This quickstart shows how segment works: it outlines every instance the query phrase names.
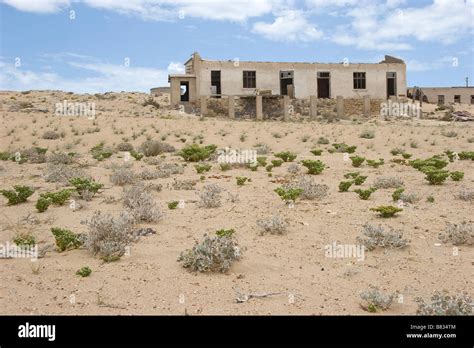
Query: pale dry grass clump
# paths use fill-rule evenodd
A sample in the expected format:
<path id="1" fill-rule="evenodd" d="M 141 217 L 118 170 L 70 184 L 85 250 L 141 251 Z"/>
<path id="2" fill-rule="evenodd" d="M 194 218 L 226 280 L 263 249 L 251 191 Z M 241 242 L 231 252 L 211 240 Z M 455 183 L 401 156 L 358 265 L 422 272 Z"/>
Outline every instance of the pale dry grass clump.
<path id="1" fill-rule="evenodd" d="M 219 185 L 215 184 L 208 184 L 203 187 L 203 190 L 198 193 L 198 194 L 200 198 L 200 202 L 197 204 L 201 207 L 208 208 L 213 208 L 221 206 L 221 197 L 222 199 L 221 193 L 223 190 Z"/>
<path id="2" fill-rule="evenodd" d="M 365 246 L 369 251 L 373 250 L 377 247 L 387 248 L 404 248 L 409 245 L 409 240 L 403 239 L 401 231 L 396 231 L 392 229 L 386 231 L 380 226 L 377 227 L 369 224 L 364 224 L 362 232 L 362 236 L 357 236 L 357 242 Z"/>
<path id="3" fill-rule="evenodd" d="M 465 292 L 452 295 L 444 289 L 443 291 L 435 291 L 428 303 L 423 299 L 419 297 L 415 299 L 418 305 L 417 314 L 426 316 L 437 315 L 473 315 L 473 301 L 469 294 Z"/>
<path id="4" fill-rule="evenodd" d="M 69 166 L 71 165 L 49 163 L 44 172 L 44 177 L 46 182 L 57 182 L 61 183 L 66 184 L 68 183 L 70 179 L 78 177 L 87 177 L 84 171 L 80 168 Z"/>
<path id="5" fill-rule="evenodd" d="M 401 178 L 397 177 L 392 177 L 389 176 L 385 177 L 380 177 L 376 178 L 375 183 L 374 181 L 373 187 L 377 189 L 398 188 L 403 186 L 404 184 L 403 180 Z"/>
<path id="6" fill-rule="evenodd" d="M 387 310 L 392 305 L 395 294 L 387 294 L 380 291 L 378 287 L 370 286 L 368 290 L 363 291 L 359 294 L 361 298 L 365 302 L 361 303 L 361 307 L 365 310 L 369 312 L 377 312 L 377 310 Z"/>
<path id="7" fill-rule="evenodd" d="M 173 189 L 176 190 L 195 190 L 195 189 L 197 182 L 196 180 L 177 180 L 175 177 L 174 180 L 172 184 Z"/>
<path id="8" fill-rule="evenodd" d="M 317 184 L 314 180 L 314 178 L 308 175 L 303 175 L 298 177 L 296 181 L 289 184 L 285 185 L 285 189 L 286 188 L 302 189 L 303 190 L 300 196 L 301 199 L 314 200 L 319 200 L 324 198 L 328 196 L 329 188 L 327 185 L 321 184 Z"/>
<path id="9" fill-rule="evenodd" d="M 460 192 L 455 195 L 455 198 L 465 201 L 472 202 L 474 202 L 474 190 L 463 188 Z"/>
<path id="10" fill-rule="evenodd" d="M 94 256 L 98 256 L 105 261 L 113 261 L 118 259 L 125 254 L 127 245 L 131 242 L 130 235 L 133 231 L 133 222 L 129 214 L 123 211 L 118 217 L 114 217 L 108 214 L 102 214 L 100 211 L 96 211 L 93 215 L 91 219 L 84 222 L 88 227 L 88 233 L 85 239 L 85 246 Z"/>
<path id="11" fill-rule="evenodd" d="M 195 272 L 219 272 L 223 273 L 227 272 L 235 261 L 241 259 L 241 252 L 237 242 L 232 238 L 233 229 L 231 235 L 217 235 L 212 237 L 204 234 L 204 239 L 201 243 L 197 243 L 193 248 L 182 252 L 178 258 L 178 262 L 182 262 L 183 267 Z"/>
<path id="12" fill-rule="evenodd" d="M 257 220 L 257 226 L 260 227 L 261 231 L 261 235 L 266 234 L 264 233 L 277 234 L 284 234 L 287 230 L 288 224 L 280 217 L 276 215 L 273 216 L 269 218 Z"/>
<path id="13" fill-rule="evenodd" d="M 454 245 L 474 245 L 474 223 L 463 222 L 459 224 L 448 223 L 445 230 L 445 234 L 440 234 L 439 238 L 442 242 L 446 243 L 450 242 Z"/>
<path id="14" fill-rule="evenodd" d="M 128 184 L 132 184 L 137 181 L 136 180 L 136 175 L 128 166 L 124 165 L 123 166 L 119 166 L 113 169 L 113 171 L 110 177 L 110 181 L 115 185 L 123 186 Z"/>
<path id="15" fill-rule="evenodd" d="M 151 194 L 147 191 L 147 187 L 142 184 L 138 184 L 124 189 L 123 198 L 123 203 L 126 208 L 136 220 L 138 222 L 156 222 L 162 219 L 163 215 L 157 206 Z"/>

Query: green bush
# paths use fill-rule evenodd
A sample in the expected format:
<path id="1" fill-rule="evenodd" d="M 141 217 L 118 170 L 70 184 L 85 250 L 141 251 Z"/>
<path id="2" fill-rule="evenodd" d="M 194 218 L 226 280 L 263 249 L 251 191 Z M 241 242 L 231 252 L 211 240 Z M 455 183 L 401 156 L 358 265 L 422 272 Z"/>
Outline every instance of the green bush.
<path id="1" fill-rule="evenodd" d="M 113 151 L 109 149 L 105 149 L 105 144 L 102 142 L 93 147 L 90 151 L 92 155 L 93 158 L 99 161 L 103 161 L 103 160 L 108 158 L 112 156 L 113 152 Z"/>
<path id="2" fill-rule="evenodd" d="M 433 196 L 428 196 L 427 198 L 427 202 L 432 203 L 434 203 L 435 199 Z"/>
<path id="3" fill-rule="evenodd" d="M 131 152 L 130 150 L 130 155 L 136 159 L 134 160 L 140 161 L 144 156 L 144 154 L 133 150 Z"/>
<path id="4" fill-rule="evenodd" d="M 436 169 L 441 169 L 447 166 L 448 162 L 444 160 L 441 159 L 440 156 L 434 156 L 432 157 L 424 160 L 418 159 L 410 161 L 409 164 L 414 168 L 420 171 L 425 172 L 427 167 L 428 168 L 432 167 Z"/>
<path id="5" fill-rule="evenodd" d="M 359 175 L 360 176 L 355 177 L 353 181 L 355 185 L 362 185 L 365 181 L 367 178 L 367 176 L 363 176 Z"/>
<path id="6" fill-rule="evenodd" d="M 325 165 L 322 161 L 318 160 L 314 161 L 315 160 L 304 160 L 300 163 L 308 169 L 308 174 L 312 174 L 314 175 L 321 174 L 325 167 Z"/>
<path id="7" fill-rule="evenodd" d="M 344 173 L 344 178 L 348 179 L 350 178 L 354 179 L 358 177 L 359 175 L 360 177 L 360 173 L 358 172 L 350 172 L 345 174 Z"/>
<path id="8" fill-rule="evenodd" d="M 62 205 L 70 198 L 71 194 L 71 190 L 65 189 L 64 190 L 53 192 L 44 193 L 40 194 L 40 197 L 48 200 L 53 204 L 58 205 Z"/>
<path id="9" fill-rule="evenodd" d="M 372 211 L 378 212 L 381 217 L 386 218 L 392 217 L 397 213 L 403 211 L 403 209 L 392 206 L 380 206 L 378 207 L 369 209 Z"/>
<path id="10" fill-rule="evenodd" d="M 172 209 L 176 209 L 179 203 L 178 201 L 170 201 L 172 202 L 168 202 L 168 205 L 167 203 L 169 209 L 174 210 Z"/>
<path id="11" fill-rule="evenodd" d="M 250 181 L 250 179 L 246 177 L 242 177 L 238 176 L 239 177 L 236 177 L 237 184 L 238 186 L 242 186 L 244 185 L 246 181 Z"/>
<path id="12" fill-rule="evenodd" d="M 363 163 L 365 160 L 365 158 L 360 156 L 351 156 L 350 158 L 352 162 L 352 166 L 355 167 L 360 167 Z"/>
<path id="13" fill-rule="evenodd" d="M 275 160 L 272 160 L 271 162 L 274 168 L 275 167 L 280 167 L 284 162 L 283 160 L 279 159 Z"/>
<path id="14" fill-rule="evenodd" d="M 205 173 L 203 172 L 208 172 L 212 167 L 211 165 L 207 164 L 197 164 L 193 167 L 195 168 L 197 173 L 200 174 Z"/>
<path id="15" fill-rule="evenodd" d="M 296 160 L 297 154 L 294 153 L 289 151 L 283 151 L 285 152 L 281 152 L 274 154 L 275 157 L 280 158 L 285 162 L 292 162 L 295 158 Z"/>
<path id="16" fill-rule="evenodd" d="M 4 197 L 8 199 L 8 205 L 15 205 L 21 203 L 26 202 L 28 197 L 29 197 L 34 193 L 33 189 L 27 186 L 18 185 L 14 185 L 14 190 L 0 190 L 0 192 Z"/>
<path id="17" fill-rule="evenodd" d="M 432 169 L 424 173 L 426 174 L 425 178 L 429 183 L 431 185 L 442 185 L 445 180 L 450 176 L 449 171 L 445 170 L 442 170 Z"/>
<path id="18" fill-rule="evenodd" d="M 182 157 L 185 161 L 190 162 L 197 162 L 206 160 L 210 158 L 214 154 L 217 149 L 217 146 L 213 144 L 201 147 L 197 144 L 186 145 L 180 152 L 179 150 L 178 155 Z"/>
<path id="19" fill-rule="evenodd" d="M 466 160 L 471 159 L 469 160 L 474 160 L 474 151 L 468 152 L 463 152 L 465 151 L 458 153 L 460 161 L 461 160 Z"/>
<path id="20" fill-rule="evenodd" d="M 359 195 L 360 199 L 364 200 L 368 200 L 371 194 L 377 190 L 375 188 L 371 188 L 369 189 L 364 190 L 362 189 L 357 189 L 353 191 L 355 192 Z"/>
<path id="21" fill-rule="evenodd" d="M 0 160 L 6 161 L 10 159 L 12 155 L 10 153 L 6 152 L 0 152 Z"/>
<path id="22" fill-rule="evenodd" d="M 226 171 L 231 169 L 233 167 L 228 163 L 222 163 L 220 164 L 220 168 L 222 171 Z"/>
<path id="23" fill-rule="evenodd" d="M 406 190 L 402 187 L 400 187 L 396 189 L 392 195 L 392 198 L 394 202 L 396 202 L 401 199 L 401 197 L 402 193 Z"/>
<path id="24" fill-rule="evenodd" d="M 333 146 L 335 152 L 346 153 L 350 153 L 350 154 L 354 153 L 357 148 L 357 146 L 350 146 L 344 143 L 336 143 L 331 145 Z"/>
<path id="25" fill-rule="evenodd" d="M 79 235 L 72 232 L 70 230 L 58 228 L 51 228 L 52 233 L 55 238 L 57 248 L 60 253 L 67 250 L 77 249 L 83 244 L 81 240 Z"/>
<path id="26" fill-rule="evenodd" d="M 286 202 L 294 201 L 300 196 L 303 191 L 303 189 L 297 188 L 287 188 L 279 187 L 274 190 L 274 192 L 276 192 L 280 197 L 280 198 Z"/>
<path id="27" fill-rule="evenodd" d="M 270 173 L 272 170 L 274 166 L 273 163 L 272 165 L 268 165 L 265 167 L 266 171 Z"/>
<path id="28" fill-rule="evenodd" d="M 327 138 L 323 137 L 319 137 L 317 141 L 318 144 L 324 145 L 329 144 L 329 140 Z"/>
<path id="29" fill-rule="evenodd" d="M 339 192 L 347 192 L 352 185 L 354 183 L 351 181 L 341 181 L 339 184 Z"/>
<path id="30" fill-rule="evenodd" d="M 24 233 L 22 234 L 18 234 L 13 240 L 14 244 L 15 244 L 20 248 L 27 248 L 32 247 L 36 245 L 36 240 L 34 236 L 32 234 L 28 233 Z"/>
<path id="31" fill-rule="evenodd" d="M 453 181 L 461 181 L 464 177 L 464 172 L 458 171 L 454 171 L 450 173 L 450 176 Z"/>
<path id="32" fill-rule="evenodd" d="M 321 155 L 323 151 L 324 150 L 318 149 L 314 149 L 310 151 L 313 155 L 317 156 L 321 156 Z"/>
<path id="33" fill-rule="evenodd" d="M 402 155 L 403 158 L 406 159 L 410 159 L 412 156 L 412 154 L 407 153 L 403 152 Z"/>
<path id="34" fill-rule="evenodd" d="M 88 191 L 92 193 L 97 193 L 99 189 L 103 188 L 103 184 L 98 183 L 88 178 L 81 177 L 77 177 L 69 180 L 70 184 L 75 187 L 75 188 L 80 195 L 83 191 Z"/>
<path id="35" fill-rule="evenodd" d="M 379 166 L 384 164 L 384 159 L 380 157 L 378 161 L 374 160 L 368 160 L 366 161 L 368 165 L 374 168 L 378 168 Z"/>
<path id="36" fill-rule="evenodd" d="M 224 229 L 220 229 L 215 232 L 217 236 L 223 238 L 221 237 L 225 237 L 229 238 L 232 237 L 235 232 L 235 230 L 233 229 L 226 230 Z"/>
<path id="37" fill-rule="evenodd" d="M 76 272 L 76 275 L 83 277 L 88 277 L 92 272 L 92 271 L 88 266 L 84 266 L 86 267 L 83 267 Z"/>
<path id="38" fill-rule="evenodd" d="M 258 156 L 257 158 L 257 162 L 260 166 L 265 167 L 267 166 L 267 157 L 263 156 Z"/>
<path id="39" fill-rule="evenodd" d="M 44 198 L 39 198 L 35 206 L 35 207 L 40 213 L 46 211 L 51 203 L 52 202 L 48 199 Z"/>

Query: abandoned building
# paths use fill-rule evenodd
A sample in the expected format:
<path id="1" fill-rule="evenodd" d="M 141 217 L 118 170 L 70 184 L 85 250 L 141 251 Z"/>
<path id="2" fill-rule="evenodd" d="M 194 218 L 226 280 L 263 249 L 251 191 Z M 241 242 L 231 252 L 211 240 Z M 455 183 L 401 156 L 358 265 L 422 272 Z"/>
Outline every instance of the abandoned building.
<path id="1" fill-rule="evenodd" d="M 461 104 L 474 104 L 474 87 L 413 87 L 408 89 L 408 93 L 407 94 L 415 99 L 419 100 L 421 94 L 423 102 L 443 105 L 452 103 Z"/>
<path id="2" fill-rule="evenodd" d="M 346 98 L 361 98 L 365 96 L 383 99 L 391 97 L 406 97 L 406 66 L 403 60 L 386 55 L 384 60 L 378 63 L 316 63 L 294 62 L 253 62 L 232 60 L 226 61 L 204 60 L 196 51 L 185 64 L 185 74 L 170 74 L 169 79 L 172 105 L 183 103 L 199 101 L 202 96 L 241 96 L 262 94 L 273 95 L 286 95 L 292 98 L 308 98 L 313 95 L 319 98 L 335 98 L 339 96 Z"/>

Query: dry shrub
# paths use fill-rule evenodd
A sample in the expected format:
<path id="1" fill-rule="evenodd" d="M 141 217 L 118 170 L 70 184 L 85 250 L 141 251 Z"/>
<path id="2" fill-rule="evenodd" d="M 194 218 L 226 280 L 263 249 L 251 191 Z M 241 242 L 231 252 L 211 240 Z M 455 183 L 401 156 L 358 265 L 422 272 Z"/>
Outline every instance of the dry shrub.
<path id="1" fill-rule="evenodd" d="M 163 216 L 163 215 L 157 206 L 151 194 L 146 190 L 149 189 L 142 184 L 138 184 L 124 189 L 123 198 L 123 204 L 135 219 L 139 222 L 156 222 L 160 220 Z"/>

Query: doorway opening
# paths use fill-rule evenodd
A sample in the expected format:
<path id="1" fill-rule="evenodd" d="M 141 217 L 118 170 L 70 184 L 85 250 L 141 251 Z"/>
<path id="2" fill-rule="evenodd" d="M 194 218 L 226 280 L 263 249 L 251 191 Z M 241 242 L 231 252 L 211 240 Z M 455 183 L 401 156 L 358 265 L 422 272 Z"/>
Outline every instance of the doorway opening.
<path id="1" fill-rule="evenodd" d="M 220 96 L 221 94 L 221 71 L 211 71 L 211 94 Z"/>
<path id="2" fill-rule="evenodd" d="M 392 96 L 396 96 L 396 72 L 387 72 L 387 99 L 391 98 L 389 97 Z"/>
<path id="3" fill-rule="evenodd" d="M 180 84 L 180 93 L 181 91 L 180 97 L 180 101 L 183 102 L 188 102 L 189 100 L 189 82 L 185 81 L 181 81 Z"/>
<path id="4" fill-rule="evenodd" d="M 287 95 L 293 98 L 294 96 L 293 71 L 280 71 L 280 95 Z"/>
<path id="5" fill-rule="evenodd" d="M 317 75 L 317 97 L 320 98 L 330 98 L 330 73 L 328 72 L 318 72 Z"/>

